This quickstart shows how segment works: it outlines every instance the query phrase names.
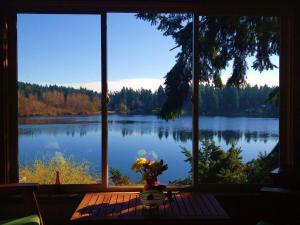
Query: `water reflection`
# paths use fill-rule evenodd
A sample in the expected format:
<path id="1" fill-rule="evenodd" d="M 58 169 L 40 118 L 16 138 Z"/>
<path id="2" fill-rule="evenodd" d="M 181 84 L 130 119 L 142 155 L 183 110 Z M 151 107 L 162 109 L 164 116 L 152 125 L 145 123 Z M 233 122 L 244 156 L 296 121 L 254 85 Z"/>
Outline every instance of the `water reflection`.
<path id="1" fill-rule="evenodd" d="M 89 133 L 101 133 L 101 128 L 100 124 L 49 124 L 45 125 L 19 125 L 19 136 L 32 136 L 47 135 L 51 136 L 64 135 L 74 137 L 76 136 L 83 137 Z M 109 131 L 117 132 L 121 133 L 122 137 L 131 136 L 134 134 L 145 135 L 156 135 L 159 140 L 167 139 L 171 138 L 173 141 L 185 143 L 192 140 L 192 131 L 187 129 L 183 129 L 165 126 L 147 126 L 150 124 L 136 125 L 134 126 L 119 126 L 109 125 Z M 208 129 L 203 129 L 199 130 L 200 134 L 200 141 L 207 140 L 215 140 L 218 142 L 225 142 L 226 144 L 235 143 L 242 139 L 248 143 L 251 142 L 262 142 L 266 143 L 269 141 L 278 141 L 278 133 L 266 131 L 248 131 L 226 130 L 219 130 L 219 131 Z"/>
<path id="2" fill-rule="evenodd" d="M 176 120 L 167 122 L 159 119 L 154 116 L 129 116 L 123 117 L 114 115 L 109 117 L 108 149 L 109 165 L 122 171 L 135 181 L 140 178 L 130 170 L 130 166 L 137 156 L 138 157 L 137 153 L 142 149 L 149 151 L 155 151 L 159 157 L 165 160 L 168 164 L 170 169 L 161 177 L 161 181 L 166 182 L 180 178 L 186 178 L 190 169 L 189 164 L 184 161 L 185 159 L 181 152 L 180 145 L 190 150 L 192 149 L 192 121 L 191 117 L 183 117 Z M 34 124 L 26 123 L 19 124 L 19 150 L 20 166 L 25 165 L 32 165 L 34 160 L 47 160 L 57 153 L 70 157 L 77 163 L 86 162 L 90 162 L 93 168 L 92 170 L 101 173 L 101 118 L 98 116 L 85 116 L 87 117 L 45 118 L 37 118 Z M 226 151 L 229 147 L 229 143 L 236 142 L 242 150 L 243 161 L 246 162 L 256 157 L 261 152 L 270 152 L 274 147 L 278 141 L 278 119 L 258 118 L 246 118 L 238 117 L 234 118 L 224 117 L 200 117 L 199 127 L 200 133 L 200 141 L 209 140 L 213 140 Z M 49 122 L 46 124 L 40 123 L 45 119 Z"/>

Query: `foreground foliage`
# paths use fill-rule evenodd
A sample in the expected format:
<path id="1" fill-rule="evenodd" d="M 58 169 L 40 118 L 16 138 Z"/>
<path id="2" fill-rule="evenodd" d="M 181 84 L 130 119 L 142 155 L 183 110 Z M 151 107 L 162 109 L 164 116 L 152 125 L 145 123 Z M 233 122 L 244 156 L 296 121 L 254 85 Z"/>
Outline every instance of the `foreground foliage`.
<path id="1" fill-rule="evenodd" d="M 256 158 L 246 163 L 243 162 L 241 154 L 242 150 L 234 144 L 226 151 L 219 146 L 216 145 L 214 141 L 205 140 L 203 143 L 198 153 L 199 155 L 199 165 L 198 170 L 200 183 L 208 183 L 231 184 L 243 184 L 247 183 L 264 184 L 272 182 L 269 176 L 270 171 L 277 167 L 278 157 L 277 155 L 262 153 Z M 169 182 L 170 184 L 181 185 L 192 184 L 192 170 L 189 171 L 189 176 L 183 179 L 174 180 Z M 185 162 L 189 163 L 192 167 L 192 153 L 187 149 L 182 146 L 182 153 L 185 157 Z M 118 170 L 114 169 L 114 171 L 118 171 L 118 179 L 114 179 L 113 176 L 111 181 L 117 185 L 126 185 L 119 182 L 124 175 Z"/>
<path id="2" fill-rule="evenodd" d="M 269 175 L 270 171 L 276 167 L 276 162 L 277 158 L 271 158 L 265 153 L 260 153 L 258 157 L 246 163 L 242 162 L 242 155 L 241 157 L 242 150 L 234 144 L 225 152 L 221 147 L 216 145 L 214 141 L 209 141 L 207 140 L 202 143 L 202 148 L 199 152 L 199 165 L 198 169 L 199 177 L 199 182 L 204 183 L 229 183 L 236 184 L 251 183 L 262 184 L 271 182 Z M 185 148 L 182 148 L 182 153 L 185 155 L 186 159 L 185 161 L 192 165 L 192 155 L 190 151 Z M 192 174 L 192 171 L 189 172 Z"/>
<path id="3" fill-rule="evenodd" d="M 246 163 L 243 162 L 241 154 L 242 150 L 233 143 L 227 151 L 216 145 L 214 141 L 205 140 L 202 145 L 198 153 L 199 155 L 199 165 L 198 170 L 200 183 L 239 184 L 249 183 L 262 184 L 270 183 L 271 181 L 268 173 L 278 166 L 278 155 L 276 150 L 269 154 L 260 153 L 258 157 Z M 57 155 L 46 163 L 37 160 L 32 167 L 27 166 L 20 169 L 20 182 L 31 182 L 43 184 L 55 184 L 56 171 L 59 171 L 60 175 L 60 180 L 62 184 L 84 184 L 99 183 L 100 179 L 89 172 L 87 167 L 88 163 L 76 164 L 70 159 L 65 159 L 62 155 Z M 142 180 L 135 182 L 131 181 L 129 177 L 122 174 L 122 172 L 115 168 L 109 168 L 110 178 L 110 184 L 118 186 L 126 185 L 127 186 L 140 185 L 144 184 Z M 168 182 L 171 184 L 181 185 L 192 184 L 192 172 L 190 169 L 188 177 Z M 187 149 L 182 147 L 182 153 L 185 157 L 184 161 L 188 163 L 192 166 L 192 153 Z"/>
<path id="4" fill-rule="evenodd" d="M 56 171 L 59 171 L 61 184 L 88 184 L 95 183 L 98 181 L 96 177 L 91 175 L 87 170 L 87 164 L 85 163 L 80 164 L 76 164 L 69 159 L 65 159 L 62 155 L 56 155 L 46 163 L 39 161 L 34 162 L 33 167 L 26 166 L 21 168 L 19 173 L 20 181 L 25 183 L 30 182 L 44 184 L 55 184 L 56 178 Z"/>

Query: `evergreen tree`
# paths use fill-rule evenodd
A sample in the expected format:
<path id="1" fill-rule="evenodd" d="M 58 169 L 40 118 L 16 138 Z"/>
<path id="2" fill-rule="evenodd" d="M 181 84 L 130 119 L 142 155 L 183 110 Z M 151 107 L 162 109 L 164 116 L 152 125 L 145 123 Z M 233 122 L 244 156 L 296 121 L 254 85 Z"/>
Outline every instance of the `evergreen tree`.
<path id="1" fill-rule="evenodd" d="M 214 83 L 215 86 L 221 87 L 222 83 L 220 77 L 221 71 L 225 69 L 231 60 L 233 64 L 231 75 L 227 83 L 239 87 L 245 85 L 245 77 L 248 66 L 247 57 L 253 56 L 255 59 L 251 65 L 253 69 L 260 71 L 276 68 L 276 66 L 271 62 L 270 57 L 275 54 L 279 55 L 280 25 L 279 18 L 272 16 L 200 16 L 200 60 L 201 64 L 200 69 L 201 74 L 200 81 L 205 82 Z M 147 21 L 156 26 L 158 30 L 162 31 L 165 36 L 171 36 L 174 40 L 176 44 L 176 48 L 182 48 L 176 57 L 176 62 L 172 69 L 165 75 L 166 94 L 167 98 L 161 110 L 160 116 L 165 119 L 170 119 L 181 115 L 184 102 L 187 98 L 189 85 L 192 78 L 192 28 L 192 14 L 176 13 L 138 13 L 137 18 Z"/>

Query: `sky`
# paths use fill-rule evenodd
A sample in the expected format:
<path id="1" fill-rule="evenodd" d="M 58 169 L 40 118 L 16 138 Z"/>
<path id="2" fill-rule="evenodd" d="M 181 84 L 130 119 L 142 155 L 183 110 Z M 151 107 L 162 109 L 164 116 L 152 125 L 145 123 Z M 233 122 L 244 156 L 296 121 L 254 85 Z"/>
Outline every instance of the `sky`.
<path id="1" fill-rule="evenodd" d="M 101 90 L 101 17 L 97 15 L 58 15 L 36 14 L 19 14 L 17 26 L 18 32 L 18 80 L 21 81 L 46 85 L 54 84 L 78 88 L 83 87 L 97 91 Z M 179 49 L 171 50 L 175 45 L 174 39 L 165 36 L 148 22 L 142 21 L 135 18 L 134 14 L 109 13 L 107 18 L 108 62 L 108 87 L 110 91 L 118 91 L 124 86 L 137 89 L 142 87 L 153 90 L 164 83 L 164 77 L 174 64 Z M 247 72 L 247 81 L 251 84 L 275 86 L 279 83 L 279 73 L 278 69 L 261 73 L 254 71 L 251 67 Z M 225 83 L 230 74 L 230 67 L 222 72 L 222 79 Z M 279 64 L 279 57 L 275 56 L 271 58 L 275 65 Z M 251 57 L 248 61 L 250 66 L 253 59 Z"/>

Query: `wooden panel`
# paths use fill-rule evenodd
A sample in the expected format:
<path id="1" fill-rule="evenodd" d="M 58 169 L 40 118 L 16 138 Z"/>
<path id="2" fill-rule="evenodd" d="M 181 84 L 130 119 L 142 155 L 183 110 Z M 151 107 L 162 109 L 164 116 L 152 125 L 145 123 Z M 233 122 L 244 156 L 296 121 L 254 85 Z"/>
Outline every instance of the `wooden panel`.
<path id="1" fill-rule="evenodd" d="M 110 200 L 112 196 L 111 194 L 105 194 L 104 197 L 104 199 L 100 208 L 100 211 L 96 213 L 96 214 L 95 218 L 104 217 L 106 215 L 107 209 L 108 209 Z"/>
<path id="2" fill-rule="evenodd" d="M 128 216 L 131 217 L 135 215 L 135 211 L 136 199 L 136 194 L 130 194 L 129 208 L 128 212 Z"/>
<path id="3" fill-rule="evenodd" d="M 114 208 L 116 204 L 117 198 L 117 194 L 112 194 L 111 196 L 107 210 L 105 214 L 105 216 L 112 217 L 113 215 Z"/>
<path id="4" fill-rule="evenodd" d="M 188 215 L 191 216 L 197 216 L 196 212 L 193 207 L 190 203 L 189 201 L 186 193 L 184 193 L 180 195 L 181 201 L 182 201 Z"/>
<path id="5" fill-rule="evenodd" d="M 0 127 L 0 154 L 1 166 L 0 177 L 1 183 L 14 183 L 18 182 L 18 133 L 17 124 L 18 126 L 17 117 L 17 46 L 17 32 L 16 28 L 17 16 L 11 9 L 4 8 L 0 10 L 1 16 L 0 15 L 1 22 L 0 26 L 1 32 L 1 45 L 0 50 L 1 58 L 0 88 L 1 90 L 0 95 L 0 106 L 1 110 Z"/>
<path id="6" fill-rule="evenodd" d="M 202 214 L 204 218 L 210 217 L 210 212 L 207 208 L 200 195 L 193 193 L 193 196 L 192 194 L 194 201 L 195 199 L 195 204 L 200 208 L 203 214 Z"/>
<path id="7" fill-rule="evenodd" d="M 124 194 L 119 194 L 118 193 L 116 202 L 112 216 L 120 216 L 121 209 L 124 199 Z"/>
<path id="8" fill-rule="evenodd" d="M 194 198 L 193 197 L 191 193 L 185 193 L 184 195 L 186 199 L 190 205 L 193 209 L 195 213 L 195 215 L 197 215 L 204 216 L 204 215 L 201 209 Z"/>
<path id="9" fill-rule="evenodd" d="M 210 201 L 212 205 L 216 210 L 217 214 L 221 215 L 225 215 L 226 213 L 225 211 L 220 204 L 213 195 L 207 195 L 208 200 Z"/>
<path id="10" fill-rule="evenodd" d="M 126 216 L 128 215 L 129 207 L 130 198 L 130 194 L 124 194 L 123 197 L 123 201 L 121 206 L 120 215 L 121 217 Z"/>
<path id="11" fill-rule="evenodd" d="M 177 219 L 182 220 L 181 219 L 195 221 L 195 219 L 200 220 L 227 219 L 228 217 L 225 211 L 213 195 L 209 194 L 191 193 L 173 193 L 173 201 L 166 201 L 166 203 L 157 208 L 151 208 L 142 205 L 139 197 L 139 193 L 116 192 L 118 193 L 109 192 L 107 193 L 102 193 L 86 194 L 76 211 L 70 220 L 77 221 L 85 221 L 87 224 L 90 221 L 98 221 L 110 219 L 125 221 L 128 219 L 135 220 L 151 221 L 157 219 L 164 219 L 168 221 L 172 221 Z"/>
<path id="12" fill-rule="evenodd" d="M 86 194 L 81 202 L 77 208 L 71 219 L 73 220 L 82 219 L 84 216 L 84 212 L 83 214 L 82 209 L 84 209 L 84 208 L 88 203 L 90 200 L 92 196 L 92 194 Z"/>
<path id="13" fill-rule="evenodd" d="M 104 195 L 98 195 L 98 198 L 95 204 L 95 206 L 93 210 L 92 216 L 90 217 L 94 218 L 97 218 L 97 215 L 98 213 L 101 209 L 104 199 Z"/>
<path id="14" fill-rule="evenodd" d="M 220 0 L 203 1 L 195 0 L 149 0 L 145 1 L 137 0 L 107 0 L 103 1 L 85 0 L 78 0 L 74 1 L 66 0 L 46 0 L 42 1 L 38 0 L 13 0 L 13 5 L 19 12 L 30 13 L 98 13 L 102 11 L 117 12 L 135 12 L 139 11 L 165 12 L 190 12 L 197 11 L 204 15 L 247 15 L 259 15 L 263 14 L 272 15 L 282 14 L 289 10 L 289 6 L 292 7 L 292 5 L 285 2 L 277 1 L 269 2 L 271 1 L 261 1 L 257 0 L 253 1 L 246 1 L 242 4 L 237 0 L 224 1 Z"/>
<path id="15" fill-rule="evenodd" d="M 188 213 L 185 208 L 183 201 L 181 199 L 180 194 L 174 194 L 173 198 L 174 198 L 176 203 L 178 206 L 179 211 L 179 215 L 183 216 L 183 217 L 188 215 Z M 173 216 L 177 214 L 173 213 L 175 214 L 171 216 Z"/>
<path id="16" fill-rule="evenodd" d="M 136 195 L 136 214 L 134 214 L 138 217 L 141 217 L 143 214 L 143 210 L 144 208 L 142 204 L 138 195 Z"/>

